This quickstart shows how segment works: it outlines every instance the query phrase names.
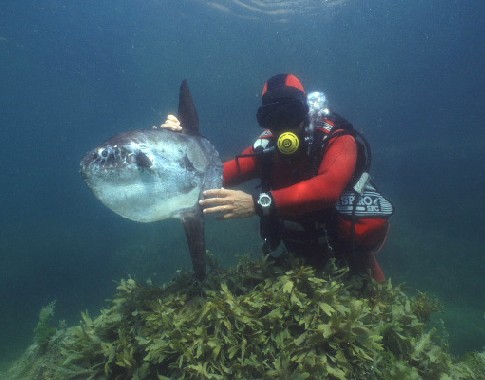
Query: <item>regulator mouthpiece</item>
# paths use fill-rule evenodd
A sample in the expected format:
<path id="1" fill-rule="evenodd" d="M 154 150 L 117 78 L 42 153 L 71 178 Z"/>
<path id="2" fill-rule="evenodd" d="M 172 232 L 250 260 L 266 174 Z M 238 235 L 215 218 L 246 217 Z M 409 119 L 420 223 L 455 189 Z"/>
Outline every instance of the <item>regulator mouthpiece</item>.
<path id="1" fill-rule="evenodd" d="M 279 137 L 277 142 L 277 146 L 280 153 L 284 155 L 291 155 L 297 152 L 299 148 L 300 144 L 300 140 L 297 134 L 290 132 L 283 132 Z"/>

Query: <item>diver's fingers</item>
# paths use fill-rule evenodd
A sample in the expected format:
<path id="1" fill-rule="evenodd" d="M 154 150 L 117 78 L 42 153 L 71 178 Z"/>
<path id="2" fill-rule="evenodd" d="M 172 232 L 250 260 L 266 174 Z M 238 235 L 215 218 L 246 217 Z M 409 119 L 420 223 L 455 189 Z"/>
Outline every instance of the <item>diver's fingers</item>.
<path id="1" fill-rule="evenodd" d="M 241 218 L 241 214 L 240 216 L 237 211 L 232 207 L 227 205 L 221 205 L 223 206 L 218 206 L 210 208 L 205 209 L 203 210 L 204 214 L 217 214 L 215 218 L 221 220 L 226 219 Z"/>
<path id="2" fill-rule="evenodd" d="M 182 129 L 183 128 L 179 125 L 173 124 L 172 122 L 168 121 L 167 121 L 161 125 L 160 128 L 164 129 L 162 128 L 168 129 L 174 131 L 181 131 Z"/>
<path id="3" fill-rule="evenodd" d="M 175 123 L 176 124 L 180 125 L 181 124 L 177 117 L 171 114 L 170 113 L 167 117 L 167 121 L 171 121 Z"/>
<path id="4" fill-rule="evenodd" d="M 178 118 L 173 115 L 168 114 L 167 119 L 164 123 L 160 125 L 160 128 L 164 128 L 169 129 L 173 131 L 180 131 L 183 129 Z"/>
<path id="5" fill-rule="evenodd" d="M 213 213 L 223 214 L 227 210 L 227 206 L 223 205 L 218 205 L 220 206 L 208 207 L 203 209 L 203 213 L 206 214 L 215 214 Z"/>
<path id="6" fill-rule="evenodd" d="M 208 198 L 200 200 L 199 203 L 203 208 L 210 207 L 219 206 L 223 206 L 227 204 L 226 199 L 222 198 L 214 197 L 210 197 L 212 198 Z"/>
<path id="7" fill-rule="evenodd" d="M 230 212 L 225 212 L 221 215 L 220 219 L 229 219 L 238 218 L 238 215 L 236 213 Z"/>
<path id="8" fill-rule="evenodd" d="M 217 198 L 225 198 L 234 193 L 234 190 L 230 190 L 222 188 L 220 189 L 210 189 L 203 192 L 204 197 L 206 197 L 206 199 Z"/>

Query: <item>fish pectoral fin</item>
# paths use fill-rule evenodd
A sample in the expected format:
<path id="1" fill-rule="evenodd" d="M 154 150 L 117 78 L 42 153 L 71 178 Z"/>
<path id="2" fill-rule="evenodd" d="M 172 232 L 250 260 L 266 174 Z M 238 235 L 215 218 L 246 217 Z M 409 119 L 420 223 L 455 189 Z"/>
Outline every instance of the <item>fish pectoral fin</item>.
<path id="1" fill-rule="evenodd" d="M 201 210 L 197 210 L 194 214 L 187 216 L 182 219 L 183 226 L 185 231 L 195 277 L 199 280 L 203 280 L 206 274 L 205 243 L 205 235 L 204 228 L 205 230 L 204 218 Z"/>

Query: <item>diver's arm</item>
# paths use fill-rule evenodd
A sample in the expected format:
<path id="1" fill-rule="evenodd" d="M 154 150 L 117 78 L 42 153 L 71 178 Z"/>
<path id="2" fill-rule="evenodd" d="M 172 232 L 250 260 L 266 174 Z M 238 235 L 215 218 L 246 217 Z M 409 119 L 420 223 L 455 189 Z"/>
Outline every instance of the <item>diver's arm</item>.
<path id="1" fill-rule="evenodd" d="M 238 185 L 244 182 L 255 178 L 259 175 L 258 162 L 257 157 L 253 156 L 254 152 L 254 148 L 251 146 L 243 150 L 242 154 L 231 160 L 224 162 L 223 183 L 225 187 L 230 187 Z"/>
<path id="2" fill-rule="evenodd" d="M 163 128 L 178 132 L 182 131 L 182 127 L 180 122 L 176 116 L 169 114 L 167 117 L 166 121 L 158 127 L 154 126 L 151 128 L 156 129 L 161 129 Z"/>
<path id="3" fill-rule="evenodd" d="M 337 137 L 329 143 L 323 159 L 319 167 L 318 174 L 312 178 L 281 189 L 271 191 L 274 200 L 276 213 L 280 216 L 295 216 L 310 213 L 319 210 L 334 206 L 342 193 L 350 182 L 354 173 L 357 157 L 357 149 L 354 137 L 347 135 Z"/>
<path id="4" fill-rule="evenodd" d="M 319 167 L 317 176 L 282 189 L 272 190 L 271 194 L 275 206 L 274 211 L 278 216 L 288 217 L 311 213 L 334 206 L 342 193 L 351 181 L 355 168 L 357 153 L 355 140 L 350 134 L 336 138 L 330 142 L 326 153 Z M 216 213 L 225 219 L 246 217 L 256 215 L 253 195 L 237 190 L 215 189 L 204 192 L 205 199 L 199 201 L 206 214 Z"/>

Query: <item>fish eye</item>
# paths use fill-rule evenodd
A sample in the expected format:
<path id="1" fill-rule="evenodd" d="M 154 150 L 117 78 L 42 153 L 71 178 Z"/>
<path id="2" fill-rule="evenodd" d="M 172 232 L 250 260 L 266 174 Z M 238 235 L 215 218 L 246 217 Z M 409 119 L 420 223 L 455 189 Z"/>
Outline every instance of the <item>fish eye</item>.
<path id="1" fill-rule="evenodd" d="M 108 152 L 105 148 L 101 153 L 101 155 L 103 158 L 107 158 L 109 153 Z"/>

